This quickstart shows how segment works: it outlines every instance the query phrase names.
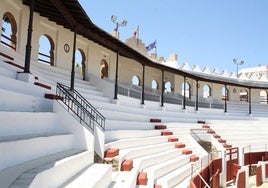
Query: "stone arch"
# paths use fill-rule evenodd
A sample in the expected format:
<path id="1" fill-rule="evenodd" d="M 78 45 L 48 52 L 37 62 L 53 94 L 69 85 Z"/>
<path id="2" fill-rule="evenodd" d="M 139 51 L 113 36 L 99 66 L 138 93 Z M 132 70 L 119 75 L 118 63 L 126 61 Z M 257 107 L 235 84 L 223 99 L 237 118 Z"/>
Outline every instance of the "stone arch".
<path id="1" fill-rule="evenodd" d="M 104 59 L 102 59 L 100 64 L 101 66 L 100 70 L 101 72 L 101 78 L 104 79 L 104 78 L 108 78 L 108 64 L 106 60 Z"/>
<path id="2" fill-rule="evenodd" d="M 157 90 L 159 86 L 157 81 L 156 80 L 152 80 L 151 85 L 151 89 L 156 90 Z"/>
<path id="3" fill-rule="evenodd" d="M 208 98 L 212 96 L 212 95 L 211 92 L 212 94 L 211 87 L 209 85 L 205 84 L 203 87 L 203 98 Z"/>
<path id="4" fill-rule="evenodd" d="M 240 94 L 240 101 L 243 101 L 248 102 L 248 91 L 245 89 L 240 89 L 239 96 Z"/>
<path id="5" fill-rule="evenodd" d="M 82 74 L 83 80 L 85 80 L 86 64 L 85 65 L 86 57 L 84 51 L 80 48 L 79 47 L 76 51 L 76 55 L 75 59 L 76 63 L 76 67 L 81 68 L 81 72 Z"/>
<path id="6" fill-rule="evenodd" d="M 2 24 L 2 28 L 1 43 L 4 44 L 9 47 L 15 50 L 16 52 L 17 40 L 17 24 L 15 18 L 12 13 L 8 12 L 7 12 L 3 14 L 2 20 L 3 20 Z M 10 24 L 10 31 L 7 31 L 8 28 L 5 28 L 4 24 Z M 2 33 L 6 32 L 10 36 L 6 36 Z"/>
<path id="7" fill-rule="evenodd" d="M 260 103 L 264 103 L 267 104 L 268 103 L 267 99 L 268 101 L 268 94 L 266 90 L 261 90 L 260 93 Z"/>
<path id="8" fill-rule="evenodd" d="M 140 78 L 138 76 L 134 75 L 132 78 L 132 85 L 140 86 L 141 85 Z"/>
<path id="9" fill-rule="evenodd" d="M 164 87 L 165 85 L 165 93 L 169 93 L 172 92 L 172 86 L 170 81 L 166 81 L 168 82 L 165 82 Z"/>
<path id="10" fill-rule="evenodd" d="M 192 91 L 191 84 L 188 82 L 183 82 L 182 85 L 182 95 L 184 95 L 184 84 L 185 86 L 185 97 L 191 99 L 191 89 Z"/>
<path id="11" fill-rule="evenodd" d="M 225 100 L 225 97 L 226 97 L 227 102 L 228 100 L 229 102 L 229 89 L 225 87 L 223 87 L 221 91 L 222 96 L 222 100 Z M 225 91 L 227 91 L 226 96 L 225 96 Z"/>
<path id="12" fill-rule="evenodd" d="M 50 64 L 48 65 L 54 66 L 54 55 L 55 45 L 53 39 L 48 34 L 44 34 L 40 36 L 39 40 L 39 44 L 38 61 L 41 63 Z"/>

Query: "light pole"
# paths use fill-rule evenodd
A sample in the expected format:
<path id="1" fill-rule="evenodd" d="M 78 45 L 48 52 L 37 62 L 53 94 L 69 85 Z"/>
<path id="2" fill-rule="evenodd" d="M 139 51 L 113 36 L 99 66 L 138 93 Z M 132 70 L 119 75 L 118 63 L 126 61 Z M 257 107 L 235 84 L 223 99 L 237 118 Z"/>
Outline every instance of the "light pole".
<path id="1" fill-rule="evenodd" d="M 119 26 L 125 27 L 127 25 L 127 21 L 125 20 L 124 20 L 120 23 L 115 20 L 117 20 L 117 16 L 113 15 L 111 17 L 111 21 L 116 24 L 116 26 L 114 30 L 116 32 L 116 36 L 119 40 L 119 34 L 118 30 Z"/>
<path id="2" fill-rule="evenodd" d="M 236 74 L 238 78 L 238 67 L 239 65 L 243 65 L 244 63 L 244 61 L 237 62 L 237 59 L 233 59 L 233 63 L 236 64 L 236 69 L 237 67 Z"/>

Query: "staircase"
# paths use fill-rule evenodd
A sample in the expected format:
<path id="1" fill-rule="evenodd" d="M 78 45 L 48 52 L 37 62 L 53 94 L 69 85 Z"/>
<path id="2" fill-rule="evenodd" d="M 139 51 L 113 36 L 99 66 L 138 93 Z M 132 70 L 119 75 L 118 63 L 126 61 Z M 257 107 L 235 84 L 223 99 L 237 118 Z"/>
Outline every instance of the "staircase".
<path id="1" fill-rule="evenodd" d="M 55 85 L 51 82 L 51 89 L 42 86 L 48 86 L 49 82 L 44 83 L 39 76 L 38 82 L 43 84 L 35 84 L 23 82 L 16 79 L 19 68 L 0 62 L 0 93 L 1 97 L 0 102 L 0 120 L 1 124 L 0 133 L 0 149 L 1 153 L 0 158 L 0 180 L 2 188 L 11 187 L 80 187 L 106 187 L 111 183 L 112 175 L 112 169 L 111 165 L 100 164 L 94 163 L 94 134 L 83 127 L 73 113 L 68 113 L 61 101 L 57 102 L 49 99 L 44 98 L 45 94 L 53 94 L 55 90 Z"/>

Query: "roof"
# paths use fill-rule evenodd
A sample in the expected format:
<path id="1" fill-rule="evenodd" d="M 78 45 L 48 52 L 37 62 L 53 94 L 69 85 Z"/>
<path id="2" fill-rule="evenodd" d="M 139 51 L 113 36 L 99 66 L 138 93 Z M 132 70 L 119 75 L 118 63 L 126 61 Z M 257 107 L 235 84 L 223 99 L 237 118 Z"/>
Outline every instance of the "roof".
<path id="1" fill-rule="evenodd" d="M 95 25 L 90 19 L 78 1 L 79 0 L 36 0 L 35 3 L 34 11 L 54 22 L 72 31 L 76 30 L 78 34 L 115 52 L 117 52 L 122 56 L 136 60 L 137 62 L 147 66 L 155 68 L 186 77 L 196 80 L 217 83 L 221 84 L 234 85 L 243 87 L 262 88 L 268 88 L 268 84 L 262 83 L 261 85 L 254 83 L 250 81 L 244 82 L 217 77 L 214 77 L 210 75 L 202 75 L 187 71 L 166 66 L 162 64 L 155 63 L 146 57 L 124 43 L 112 36 L 108 33 Z M 31 6 L 32 0 L 22 0 L 23 4 L 27 6 Z"/>

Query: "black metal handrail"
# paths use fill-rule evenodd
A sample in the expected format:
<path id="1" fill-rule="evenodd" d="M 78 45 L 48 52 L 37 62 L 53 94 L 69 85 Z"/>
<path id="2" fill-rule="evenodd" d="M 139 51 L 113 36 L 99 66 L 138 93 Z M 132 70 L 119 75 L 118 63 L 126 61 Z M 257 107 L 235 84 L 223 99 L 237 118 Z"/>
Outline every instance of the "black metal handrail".
<path id="1" fill-rule="evenodd" d="M 69 110 L 73 111 L 79 118 L 81 123 L 83 121 L 88 127 L 93 133 L 94 131 L 94 127 L 96 123 L 102 130 L 105 130 L 105 117 L 92 105 L 78 92 L 74 89 L 75 90 L 71 90 L 68 86 L 58 83 L 57 84 L 56 94 L 62 99 L 63 103 L 67 106 Z"/>

